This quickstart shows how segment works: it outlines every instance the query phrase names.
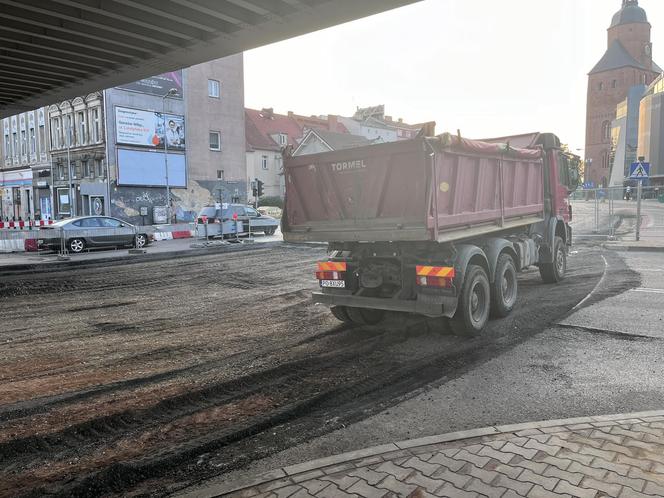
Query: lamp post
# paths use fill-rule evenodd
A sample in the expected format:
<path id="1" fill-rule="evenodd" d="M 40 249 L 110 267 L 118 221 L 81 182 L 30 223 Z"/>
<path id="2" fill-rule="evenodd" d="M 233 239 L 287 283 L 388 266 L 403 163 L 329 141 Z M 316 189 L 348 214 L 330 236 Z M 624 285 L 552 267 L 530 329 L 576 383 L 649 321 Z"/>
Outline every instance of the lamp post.
<path id="1" fill-rule="evenodd" d="M 171 208 L 171 202 L 168 167 L 168 153 L 166 121 L 165 108 L 165 98 L 172 97 L 178 94 L 178 90 L 175 88 L 171 88 L 162 98 L 162 112 L 164 140 L 165 162 L 165 170 L 166 192 L 167 214 L 168 219 L 168 223 L 172 223 Z"/>
<path id="2" fill-rule="evenodd" d="M 67 117 L 67 161 L 68 169 L 67 169 L 69 189 L 69 196 L 70 216 L 72 217 L 76 215 L 75 210 L 76 206 L 76 202 L 74 200 L 75 191 L 73 185 L 73 180 L 72 173 L 70 152 L 71 140 L 71 127 L 73 119 L 73 106 L 72 101 L 66 101 L 69 106 L 69 113 Z"/>

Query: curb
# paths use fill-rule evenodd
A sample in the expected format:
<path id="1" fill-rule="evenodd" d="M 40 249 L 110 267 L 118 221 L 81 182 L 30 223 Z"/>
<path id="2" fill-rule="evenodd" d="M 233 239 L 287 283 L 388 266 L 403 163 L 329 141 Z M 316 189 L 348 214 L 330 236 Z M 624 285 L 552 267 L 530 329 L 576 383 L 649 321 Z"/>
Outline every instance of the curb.
<path id="1" fill-rule="evenodd" d="M 646 245 L 642 246 L 627 244 L 603 244 L 603 247 L 606 249 L 618 251 L 623 252 L 664 252 L 664 245 L 662 246 L 653 245 L 647 246 Z"/>
<path id="2" fill-rule="evenodd" d="M 379 461 L 403 456 L 404 452 L 418 448 L 479 438 L 511 434 L 516 437 L 545 433 L 566 432 L 574 427 L 564 427 L 586 425 L 593 427 L 603 427 L 620 424 L 627 421 L 633 422 L 637 419 L 664 417 L 664 410 L 657 410 L 633 413 L 551 420 L 517 424 L 501 425 L 444 434 L 390 443 L 331 456 L 277 469 L 251 477 L 211 486 L 205 489 L 178 494 L 178 496 L 192 498 L 213 498 L 259 486 L 275 481 L 288 481 L 296 483 L 325 474 L 326 468 L 331 467 L 334 472 L 342 472 L 344 464 L 349 465 L 346 469 L 371 465 Z"/>

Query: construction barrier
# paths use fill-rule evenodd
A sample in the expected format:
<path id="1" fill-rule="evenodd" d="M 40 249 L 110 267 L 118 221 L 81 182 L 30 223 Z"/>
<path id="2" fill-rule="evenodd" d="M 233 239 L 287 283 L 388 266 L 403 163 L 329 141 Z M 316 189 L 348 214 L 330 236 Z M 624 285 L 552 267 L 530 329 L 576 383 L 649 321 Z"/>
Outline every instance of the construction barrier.
<path id="1" fill-rule="evenodd" d="M 0 252 L 37 252 L 39 248 L 39 239 L 48 238 L 52 239 L 57 233 L 50 230 L 40 231 L 38 226 L 26 228 L 20 225 L 21 222 L 8 222 L 16 225 L 11 227 L 6 223 L 0 229 Z M 166 225 L 138 227 L 139 232 L 151 234 L 154 241 L 194 238 L 195 234 L 194 224 L 178 224 L 176 225 Z M 76 237 L 114 235 L 115 231 L 124 229 L 98 229 L 90 230 L 82 229 L 73 231 L 67 230 L 67 238 Z M 51 223 L 43 222 L 42 226 Z"/>
<path id="2" fill-rule="evenodd" d="M 0 230 L 0 252 L 6 253 L 9 252 L 27 252 L 25 251 L 36 252 L 38 249 L 38 231 L 27 231 L 5 230 Z"/>
<path id="3" fill-rule="evenodd" d="M 34 220 L 22 221 L 24 220 L 16 221 L 0 221 L 0 229 L 23 230 L 29 230 L 36 229 L 41 226 L 49 225 L 54 223 L 53 220 L 40 220 L 32 221 Z"/>

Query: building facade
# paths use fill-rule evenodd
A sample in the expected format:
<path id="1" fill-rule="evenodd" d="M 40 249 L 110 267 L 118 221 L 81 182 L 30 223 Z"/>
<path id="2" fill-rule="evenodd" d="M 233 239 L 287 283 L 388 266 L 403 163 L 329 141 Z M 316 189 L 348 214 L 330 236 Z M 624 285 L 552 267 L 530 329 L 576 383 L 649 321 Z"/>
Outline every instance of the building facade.
<path id="1" fill-rule="evenodd" d="M 585 181 L 597 186 L 607 186 L 610 178 L 612 139 L 612 123 L 616 118 L 616 110 L 618 105 L 627 98 L 630 88 L 639 85 L 649 85 L 662 71 L 652 60 L 651 28 L 645 10 L 638 5 L 638 0 L 622 0 L 622 7 L 614 16 L 608 31 L 607 52 L 590 72 L 588 79 L 585 158 L 586 160 Z"/>
<path id="2" fill-rule="evenodd" d="M 382 139 L 378 138 L 371 140 L 361 136 L 344 133 L 340 133 L 323 130 L 309 130 L 293 153 L 293 155 L 298 156 L 341 150 L 356 148 L 375 144 L 384 143 Z"/>
<path id="3" fill-rule="evenodd" d="M 19 114 L 2 120 L 0 139 L 0 215 L 2 220 L 26 220 L 52 217 L 50 166 L 49 131 L 46 107 Z"/>
<path id="4" fill-rule="evenodd" d="M 48 110 L 49 128 L 49 138 L 51 157 L 51 169 L 50 173 L 52 184 L 51 190 L 54 219 L 59 219 L 75 216 L 108 213 L 108 198 L 104 101 L 103 92 L 96 92 L 83 97 L 79 97 L 49 106 Z"/>
<path id="5" fill-rule="evenodd" d="M 276 196 L 283 197 L 285 192 L 285 185 L 283 175 L 283 150 L 288 147 L 295 148 L 299 145 L 303 135 L 303 128 L 298 118 L 307 122 L 307 126 L 321 126 L 321 119 L 316 117 L 306 118 L 298 116 L 291 112 L 286 115 L 275 113 L 272 108 L 264 108 L 260 110 L 245 109 L 246 149 L 246 170 L 248 185 L 257 179 L 263 182 L 263 188 L 264 196 Z M 253 200 L 253 192 L 248 192 L 249 199 Z"/>
<path id="6" fill-rule="evenodd" d="M 647 87 L 642 84 L 629 88 L 627 98 L 616 107 L 616 119 L 612 122 L 611 135 L 610 172 L 609 186 L 623 186 L 629 174 L 631 164 L 637 161 L 637 153 L 639 134 L 639 109 L 642 97 Z"/>
<path id="7" fill-rule="evenodd" d="M 637 157 L 644 157 L 646 162 L 651 164 L 650 178 L 651 185 L 664 187 L 664 76 L 660 76 L 657 80 L 650 85 L 640 103 L 638 149 Z"/>

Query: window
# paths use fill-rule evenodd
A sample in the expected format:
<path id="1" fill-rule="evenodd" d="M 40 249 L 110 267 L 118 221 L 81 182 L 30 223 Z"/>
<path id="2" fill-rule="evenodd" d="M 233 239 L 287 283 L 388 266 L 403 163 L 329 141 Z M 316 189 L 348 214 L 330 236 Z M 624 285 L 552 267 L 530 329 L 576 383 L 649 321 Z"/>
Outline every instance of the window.
<path id="1" fill-rule="evenodd" d="M 246 209 L 246 215 L 250 217 L 258 217 L 258 213 L 255 209 L 248 207 Z"/>
<path id="2" fill-rule="evenodd" d="M 598 86 L 598 88 L 601 92 L 602 91 L 604 86 L 603 83 L 604 82 L 600 82 Z"/>
<path id="3" fill-rule="evenodd" d="M 86 218 L 75 223 L 74 221 L 74 225 L 79 227 L 86 228 L 99 228 L 101 225 L 99 221 L 99 218 Z"/>
<path id="4" fill-rule="evenodd" d="M 268 156 L 263 155 L 261 159 L 261 165 L 263 170 L 268 170 Z"/>
<path id="5" fill-rule="evenodd" d="M 52 118 L 50 131 L 51 137 L 51 149 L 59 149 L 61 142 L 61 122 L 59 117 L 54 117 L 56 118 Z"/>
<path id="6" fill-rule="evenodd" d="M 70 206 L 69 193 L 68 189 L 64 189 L 60 188 L 61 189 L 57 189 L 58 196 L 57 200 L 58 204 L 58 208 L 59 213 L 64 214 L 70 214 Z"/>
<path id="7" fill-rule="evenodd" d="M 83 162 L 82 160 L 83 172 L 83 176 L 84 178 L 88 178 L 92 176 L 90 161 L 84 160 Z"/>
<path id="8" fill-rule="evenodd" d="M 18 134 L 15 132 L 13 132 L 13 142 L 12 140 L 13 146 L 13 153 L 14 157 L 17 157 L 19 153 L 19 143 Z"/>
<path id="9" fill-rule="evenodd" d="M 617 86 L 617 80 L 613 79 L 615 80 L 612 80 L 612 88 L 614 88 L 614 90 Z"/>
<path id="10" fill-rule="evenodd" d="M 211 132 L 209 133 L 209 137 L 210 149 L 213 150 L 220 150 L 221 148 L 220 133 L 218 132 Z"/>
<path id="11" fill-rule="evenodd" d="M 5 133 L 4 138 L 4 155 L 5 159 L 9 159 L 11 156 L 11 148 L 10 137 L 9 133 Z"/>
<path id="12" fill-rule="evenodd" d="M 103 178 L 104 176 L 103 165 L 102 160 L 96 158 L 95 163 L 95 176 L 98 178 Z"/>
<path id="13" fill-rule="evenodd" d="M 216 80 L 209 79 L 208 82 L 208 93 L 209 97 L 218 98 L 220 98 L 220 82 Z"/>
<path id="14" fill-rule="evenodd" d="M 21 130 L 21 154 L 22 156 L 26 156 L 27 152 L 27 143 L 26 132 L 25 130 Z"/>
<path id="15" fill-rule="evenodd" d="M 77 128 L 78 136 L 78 144 L 83 145 L 87 143 L 87 125 L 86 121 L 85 112 L 79 111 L 77 114 L 77 118 L 78 130 Z"/>
<path id="16" fill-rule="evenodd" d="M 602 168 L 607 169 L 609 166 L 609 155 L 608 151 L 604 151 L 602 154 Z"/>
<path id="17" fill-rule="evenodd" d="M 30 151 L 31 155 L 35 156 L 36 154 L 37 149 L 36 144 L 36 139 L 35 130 L 34 128 L 30 128 L 29 133 L 30 147 Z"/>
<path id="18" fill-rule="evenodd" d="M 118 228 L 123 224 L 120 221 L 112 218 L 96 218 L 100 221 L 99 222 L 102 227 L 111 228 Z"/>
<path id="19" fill-rule="evenodd" d="M 279 141 L 279 145 L 284 146 L 288 144 L 288 138 L 287 134 L 281 133 L 280 133 L 278 137 Z"/>
<path id="20" fill-rule="evenodd" d="M 602 140 L 603 142 L 607 142 L 610 140 L 611 136 L 611 122 L 609 121 L 604 121 L 602 125 Z"/>
<path id="21" fill-rule="evenodd" d="M 45 127 L 42 123 L 39 127 L 39 139 L 40 145 L 39 149 L 42 154 L 46 152 L 45 141 Z"/>
<path id="22" fill-rule="evenodd" d="M 223 180 L 224 178 L 224 171 L 222 170 L 217 170 L 217 179 Z"/>
<path id="23" fill-rule="evenodd" d="M 93 108 L 92 111 L 92 141 L 96 143 L 100 141 L 100 115 L 99 108 Z"/>
<path id="24" fill-rule="evenodd" d="M 67 124 L 68 142 L 67 142 L 70 147 L 74 145 L 75 145 L 75 129 L 74 118 L 73 114 L 69 114 L 68 116 L 67 114 Z"/>

